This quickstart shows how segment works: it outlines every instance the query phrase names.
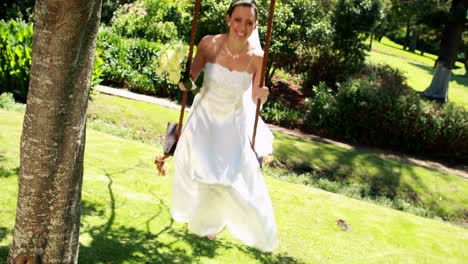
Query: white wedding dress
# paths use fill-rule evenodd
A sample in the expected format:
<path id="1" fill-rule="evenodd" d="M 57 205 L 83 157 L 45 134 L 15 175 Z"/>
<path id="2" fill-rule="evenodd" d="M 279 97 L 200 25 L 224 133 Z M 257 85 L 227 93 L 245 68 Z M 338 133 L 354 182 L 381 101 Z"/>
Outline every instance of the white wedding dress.
<path id="1" fill-rule="evenodd" d="M 251 98 L 252 74 L 247 72 L 233 71 L 219 64 L 208 62 L 205 66 L 204 84 L 200 91 L 196 96 L 192 105 L 191 112 L 184 127 L 174 155 L 174 172 L 171 209 L 171 215 L 176 221 L 187 222 L 190 231 L 200 236 L 216 235 L 226 226 L 230 233 L 248 245 L 263 251 L 272 251 L 277 245 L 276 225 L 270 197 L 263 178 L 257 158 L 265 156 L 272 152 L 273 135 L 263 121 L 259 120 L 256 140 L 255 153 L 249 145 L 254 123 L 255 107 Z"/>

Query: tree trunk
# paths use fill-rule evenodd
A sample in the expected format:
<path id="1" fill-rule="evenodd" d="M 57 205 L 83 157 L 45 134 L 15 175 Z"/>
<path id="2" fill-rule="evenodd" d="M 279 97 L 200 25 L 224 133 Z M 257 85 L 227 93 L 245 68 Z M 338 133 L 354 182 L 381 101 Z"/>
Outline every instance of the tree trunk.
<path id="1" fill-rule="evenodd" d="M 403 51 L 404 49 L 405 51 L 408 46 L 409 38 L 411 31 L 411 26 L 410 19 L 408 19 L 406 26 L 406 33 L 404 41 Z"/>
<path id="2" fill-rule="evenodd" d="M 441 42 L 441 46 L 432 82 L 430 86 L 424 91 L 424 95 L 429 98 L 442 102 L 448 102 L 448 90 L 451 70 L 455 64 L 458 52 L 461 42 L 461 36 L 463 31 L 466 18 L 466 13 L 468 5 L 468 0 L 453 0 L 448 21 L 445 27 Z"/>
<path id="3" fill-rule="evenodd" d="M 468 78 L 468 55 L 466 52 L 465 54 L 464 62 L 465 70 L 465 76 L 467 76 Z"/>
<path id="4" fill-rule="evenodd" d="M 374 33 L 372 32 L 371 31 L 369 46 L 368 45 L 368 50 L 371 51 L 372 50 L 372 46 L 374 37 Z"/>
<path id="5" fill-rule="evenodd" d="M 465 72 L 465 76 L 467 76 L 468 78 L 468 43 L 465 44 L 464 56 L 464 60 Z"/>
<path id="6" fill-rule="evenodd" d="M 95 48 L 96 39 L 100 18 L 101 0 L 36 0 L 32 63 L 30 74 L 29 91 L 21 141 L 21 147 L 19 177 L 19 188 L 13 242 L 9 252 L 8 263 L 76 263 L 78 257 L 81 193 L 83 174 L 83 158 L 85 142 L 86 113 Z"/>
<path id="7" fill-rule="evenodd" d="M 417 42 L 419 34 L 417 30 L 415 28 L 412 33 L 410 41 L 410 45 L 409 49 L 411 52 L 415 52 L 417 47 Z"/>

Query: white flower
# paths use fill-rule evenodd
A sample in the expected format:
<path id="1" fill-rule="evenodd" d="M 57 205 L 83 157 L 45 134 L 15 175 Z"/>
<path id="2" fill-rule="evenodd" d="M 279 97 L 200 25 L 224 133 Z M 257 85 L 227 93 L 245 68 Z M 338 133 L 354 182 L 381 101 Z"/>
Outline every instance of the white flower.
<path id="1" fill-rule="evenodd" d="M 170 82 L 176 85 L 180 80 L 184 65 L 188 51 L 188 47 L 180 42 L 170 45 L 172 44 L 167 45 L 161 52 L 160 58 L 158 63 L 157 63 L 155 72 L 157 76 Z"/>

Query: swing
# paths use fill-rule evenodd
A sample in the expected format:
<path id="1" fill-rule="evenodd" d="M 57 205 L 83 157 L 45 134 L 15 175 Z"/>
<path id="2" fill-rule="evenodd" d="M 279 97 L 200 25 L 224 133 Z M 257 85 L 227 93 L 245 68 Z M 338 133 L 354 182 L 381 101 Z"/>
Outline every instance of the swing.
<path id="1" fill-rule="evenodd" d="M 187 94 L 191 87 L 186 87 L 194 84 L 191 82 L 190 73 L 192 64 L 193 50 L 198 22 L 201 0 L 196 0 L 194 10 L 194 17 L 192 24 L 189 51 L 185 72 L 188 73 L 190 82 L 183 81 L 178 83 L 179 87 L 183 88 L 183 95 L 179 119 L 179 123 L 170 122 L 167 126 L 165 141 L 163 149 L 163 155 L 158 158 L 158 157 L 154 160 L 159 175 L 166 176 L 165 160 L 171 156 L 173 156 L 182 131 L 183 122 L 187 98 Z M 271 0 L 270 5 L 268 23 L 267 32 L 264 50 L 264 54 L 262 66 L 260 82 L 259 87 L 264 86 L 265 73 L 268 59 L 268 52 L 270 45 L 271 36 L 275 3 L 275 0 Z M 260 99 L 257 100 L 253 133 L 251 145 L 252 149 L 254 149 L 261 103 Z M 260 166 L 262 163 L 262 158 L 259 158 Z"/>

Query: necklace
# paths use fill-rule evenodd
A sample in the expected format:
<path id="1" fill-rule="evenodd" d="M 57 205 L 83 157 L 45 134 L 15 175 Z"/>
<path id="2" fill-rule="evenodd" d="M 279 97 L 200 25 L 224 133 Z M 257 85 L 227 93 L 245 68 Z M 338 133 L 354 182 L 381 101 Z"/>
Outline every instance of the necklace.
<path id="1" fill-rule="evenodd" d="M 240 52 L 235 53 L 235 54 L 231 52 L 227 43 L 227 39 L 224 44 L 225 44 L 225 49 L 229 56 L 233 58 L 233 59 L 237 59 L 241 54 L 243 50 L 244 50 L 247 45 L 245 45 L 238 51 Z"/>

